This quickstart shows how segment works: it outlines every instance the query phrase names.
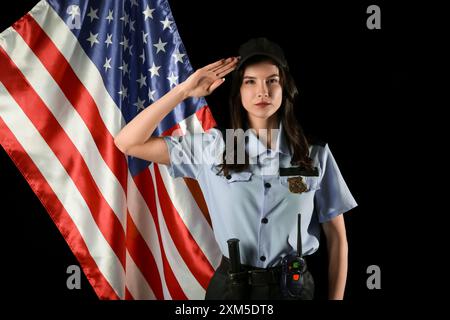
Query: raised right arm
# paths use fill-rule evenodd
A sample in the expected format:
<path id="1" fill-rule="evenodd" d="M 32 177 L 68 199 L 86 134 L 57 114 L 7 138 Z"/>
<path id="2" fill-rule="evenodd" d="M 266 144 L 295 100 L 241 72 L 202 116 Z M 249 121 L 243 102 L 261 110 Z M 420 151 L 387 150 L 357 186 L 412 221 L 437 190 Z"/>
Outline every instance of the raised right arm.
<path id="1" fill-rule="evenodd" d="M 218 61 L 199 69 L 195 72 L 183 82 L 176 86 L 165 95 L 141 112 L 120 131 L 114 140 L 115 144 L 123 153 L 149 161 L 164 164 L 169 164 L 170 162 L 168 149 L 162 137 L 150 137 L 157 126 L 167 114 L 186 98 L 206 96 L 215 90 L 219 85 L 223 83 L 224 76 L 234 70 L 238 59 L 236 58 L 229 58 Z"/>

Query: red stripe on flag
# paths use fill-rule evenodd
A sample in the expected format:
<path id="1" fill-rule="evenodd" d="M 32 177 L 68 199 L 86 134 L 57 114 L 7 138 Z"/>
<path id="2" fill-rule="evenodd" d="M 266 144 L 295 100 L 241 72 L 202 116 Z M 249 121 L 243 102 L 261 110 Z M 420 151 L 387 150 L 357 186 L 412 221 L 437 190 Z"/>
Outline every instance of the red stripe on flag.
<path id="1" fill-rule="evenodd" d="M 200 122 L 204 130 L 204 131 L 208 131 L 211 128 L 217 126 L 217 124 L 212 115 L 210 108 L 206 105 L 205 106 L 196 111 L 196 115 Z"/>
<path id="2" fill-rule="evenodd" d="M 156 298 L 161 300 L 164 299 L 161 280 L 155 260 L 151 252 L 136 226 L 129 213 L 127 216 L 127 248 L 130 255 L 153 291 Z"/>
<path id="3" fill-rule="evenodd" d="M 203 193 L 197 181 L 193 179 L 189 178 L 184 178 L 185 182 L 194 198 L 198 206 L 202 212 L 205 218 L 208 222 L 211 227 L 212 225 L 211 220 L 203 194 Z M 212 115 L 210 108 L 206 104 L 205 106 L 196 111 L 196 116 L 201 124 L 204 131 L 208 131 L 211 128 L 217 125 Z"/>
<path id="4" fill-rule="evenodd" d="M 52 76 L 70 102 L 80 115 L 91 133 L 99 151 L 105 161 L 122 186 L 126 191 L 127 175 L 128 170 L 124 155 L 118 150 L 114 143 L 114 139 L 106 127 L 98 111 L 98 108 L 91 95 L 81 82 L 75 73 L 72 67 L 45 32 L 33 18 L 29 13 L 12 26 L 21 36 Z"/>
<path id="5" fill-rule="evenodd" d="M 202 191 L 199 185 L 197 180 L 191 178 L 185 177 L 183 178 L 188 188 L 199 208 L 202 213 L 210 226 L 212 229 L 212 224 L 209 213 L 207 205 Z"/>
<path id="6" fill-rule="evenodd" d="M 94 219 L 105 238 L 112 248 L 125 269 L 125 233 L 120 222 L 98 188 L 82 156 L 48 108 L 14 64 L 9 58 L 4 50 L 0 46 L 0 64 L 3 66 L 0 69 L 0 80 L 20 107 L 30 120 L 57 157 L 77 187 L 84 199 Z"/>
<path id="7" fill-rule="evenodd" d="M 160 203 L 167 204 L 161 208 L 168 228 L 171 236 L 180 254 L 193 275 L 201 285 L 202 287 L 206 289 L 214 272 L 214 269 L 195 240 L 179 215 L 176 208 L 173 205 L 160 175 L 159 168 L 154 166 L 158 194 Z"/>
<path id="8" fill-rule="evenodd" d="M 174 125 L 172 128 L 171 128 L 163 132 L 162 136 L 171 136 L 175 130 L 176 132 L 177 130 L 177 133 L 181 133 L 181 126 L 180 128 L 179 124 Z M 180 134 L 176 134 L 178 135 Z"/>
<path id="9" fill-rule="evenodd" d="M 101 299 L 119 299 L 116 293 L 107 280 L 100 271 L 96 263 L 90 254 L 88 249 L 82 237 L 70 216 L 46 180 L 27 153 L 0 117 L 0 143 L 13 161 L 45 208 L 79 262 L 87 278 L 97 295 Z"/>
<path id="10" fill-rule="evenodd" d="M 134 297 L 133 297 L 128 289 L 129 288 L 126 288 L 125 295 L 125 300 L 135 300 Z"/>
<path id="11" fill-rule="evenodd" d="M 168 262 L 164 248 L 161 235 L 154 191 L 154 184 L 149 169 L 145 169 L 135 176 L 134 180 L 138 188 L 146 203 L 153 218 L 157 232 L 160 249 L 163 262 L 163 266 L 166 283 L 172 298 L 183 300 L 187 299 L 177 280 L 174 275 L 170 265 Z M 162 209 L 167 205 L 171 205 L 171 201 L 169 199 L 169 203 L 160 202 Z M 157 192 L 161 192 L 159 188 Z M 177 248 L 178 252 L 179 248 Z"/>

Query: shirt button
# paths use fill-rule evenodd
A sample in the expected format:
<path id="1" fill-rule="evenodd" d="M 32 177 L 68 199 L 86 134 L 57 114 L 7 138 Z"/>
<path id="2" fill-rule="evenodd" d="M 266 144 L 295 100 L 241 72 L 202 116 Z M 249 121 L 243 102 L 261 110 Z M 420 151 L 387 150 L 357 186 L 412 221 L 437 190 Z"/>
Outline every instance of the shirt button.
<path id="1" fill-rule="evenodd" d="M 268 223 L 268 219 L 266 218 L 264 218 L 260 221 L 265 224 Z"/>
<path id="2" fill-rule="evenodd" d="M 267 182 L 264 184 L 265 188 L 270 188 L 271 186 L 271 184 Z"/>
<path id="3" fill-rule="evenodd" d="M 226 179 L 230 180 L 228 179 L 231 179 L 231 175 L 227 175 L 226 178 Z"/>
<path id="4" fill-rule="evenodd" d="M 265 261 L 266 259 L 266 257 L 265 256 L 261 256 L 260 259 L 261 261 Z"/>

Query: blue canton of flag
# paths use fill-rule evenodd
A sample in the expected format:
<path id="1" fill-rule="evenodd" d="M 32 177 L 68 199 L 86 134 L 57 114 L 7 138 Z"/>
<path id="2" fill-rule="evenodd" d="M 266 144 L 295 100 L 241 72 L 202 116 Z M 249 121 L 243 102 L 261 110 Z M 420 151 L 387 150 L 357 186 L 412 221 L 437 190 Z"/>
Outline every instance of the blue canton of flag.
<path id="1" fill-rule="evenodd" d="M 100 72 L 107 90 L 121 111 L 126 123 L 132 120 L 138 113 L 165 94 L 172 88 L 186 79 L 193 71 L 191 64 L 187 58 L 186 51 L 180 37 L 167 0 L 133 0 L 127 1 L 77 0 L 71 1 L 69 7 L 57 0 L 48 0 L 49 3 L 66 23 L 77 38 L 88 56 L 95 64 Z M 159 136 L 206 105 L 204 98 L 197 99 L 192 98 L 184 101 L 171 112 L 159 125 L 153 134 Z M 129 166 L 133 175 L 137 174 L 144 168 L 150 164 L 143 160 L 129 157 Z"/>

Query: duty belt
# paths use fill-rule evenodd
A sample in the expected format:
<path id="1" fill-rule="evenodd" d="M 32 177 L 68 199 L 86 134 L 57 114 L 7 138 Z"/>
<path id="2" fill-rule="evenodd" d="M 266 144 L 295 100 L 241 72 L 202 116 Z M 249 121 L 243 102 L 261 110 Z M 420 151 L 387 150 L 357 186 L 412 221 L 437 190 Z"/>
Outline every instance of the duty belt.
<path id="1" fill-rule="evenodd" d="M 259 268 L 242 264 L 241 267 L 244 272 L 241 272 L 237 274 L 227 273 L 231 281 L 241 282 L 244 281 L 253 286 L 261 286 L 271 284 L 279 284 L 281 275 L 281 266 L 274 267 L 268 268 Z M 229 272 L 231 264 L 229 259 L 224 256 L 223 255 L 221 263 L 219 267 L 222 271 Z"/>

